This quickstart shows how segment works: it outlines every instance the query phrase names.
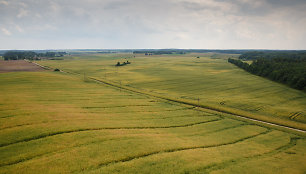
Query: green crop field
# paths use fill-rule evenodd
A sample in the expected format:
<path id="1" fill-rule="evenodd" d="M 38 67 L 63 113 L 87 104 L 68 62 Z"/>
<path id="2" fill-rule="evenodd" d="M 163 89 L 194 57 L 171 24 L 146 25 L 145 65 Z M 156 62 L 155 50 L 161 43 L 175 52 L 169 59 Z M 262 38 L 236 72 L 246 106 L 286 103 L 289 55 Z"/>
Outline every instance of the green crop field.
<path id="1" fill-rule="evenodd" d="M 251 117 L 262 118 L 295 126 L 303 129 L 306 121 L 305 116 L 306 97 L 305 93 L 247 73 L 226 62 L 227 57 L 237 55 L 197 54 L 163 56 L 148 56 L 125 54 L 83 54 L 74 56 L 66 56 L 64 60 L 48 60 L 36 62 L 43 65 L 61 69 L 65 72 L 44 71 L 40 72 L 18 72 L 0 73 L 0 173 L 277 173 L 306 173 L 306 143 L 305 134 L 247 121 L 224 113 L 198 107 L 177 101 L 185 101 L 196 104 L 247 115 Z M 127 57 L 131 64 L 119 67 L 113 66 L 119 61 L 124 61 Z M 109 82 L 108 84 L 94 82 L 91 77 Z M 153 96 L 166 96 L 164 99 Z"/>
<path id="2" fill-rule="evenodd" d="M 306 129 L 305 125 L 306 121 L 306 93 L 288 87 L 248 73 L 227 62 L 227 57 L 234 57 L 237 55 L 214 54 L 195 54 L 160 56 L 152 56 L 136 55 L 134 59 L 134 54 L 100 54 L 82 55 L 73 57 L 69 57 L 65 60 L 55 61 L 45 61 L 39 62 L 45 65 L 60 68 L 68 71 L 82 74 L 86 76 L 90 76 L 115 82 L 120 85 L 132 87 L 136 89 L 192 102 L 198 103 L 215 108 L 221 108 L 228 111 L 237 113 L 264 120 L 281 120 L 278 123 Z M 120 67 L 113 66 L 118 62 L 127 61 L 123 58 L 127 58 L 132 64 Z M 195 57 L 200 56 L 200 58 Z"/>

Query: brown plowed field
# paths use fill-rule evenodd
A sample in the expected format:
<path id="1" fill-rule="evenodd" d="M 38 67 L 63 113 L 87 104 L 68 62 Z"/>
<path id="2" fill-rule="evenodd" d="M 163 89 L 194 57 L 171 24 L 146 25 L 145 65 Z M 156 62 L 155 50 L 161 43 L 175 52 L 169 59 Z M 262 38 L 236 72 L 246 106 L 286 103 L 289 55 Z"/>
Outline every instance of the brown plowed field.
<path id="1" fill-rule="evenodd" d="M 10 72 L 25 71 L 43 71 L 44 69 L 32 63 L 24 61 L 25 60 L 14 60 L 6 61 L 0 60 L 0 73 Z"/>

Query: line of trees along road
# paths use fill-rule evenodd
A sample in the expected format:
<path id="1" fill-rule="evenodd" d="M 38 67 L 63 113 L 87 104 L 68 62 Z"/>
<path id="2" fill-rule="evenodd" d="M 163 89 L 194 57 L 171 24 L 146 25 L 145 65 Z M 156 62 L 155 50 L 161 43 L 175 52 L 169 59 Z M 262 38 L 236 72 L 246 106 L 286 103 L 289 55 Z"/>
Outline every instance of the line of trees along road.
<path id="1" fill-rule="evenodd" d="M 227 61 L 253 74 L 260 76 L 265 77 L 271 80 L 282 83 L 288 85 L 293 88 L 305 91 L 306 93 L 306 57 L 298 56 L 297 57 L 285 58 L 279 58 L 275 57 L 269 58 L 263 58 L 263 57 L 252 60 L 254 61 L 250 64 L 246 63 L 240 60 L 234 59 L 229 58 Z"/>

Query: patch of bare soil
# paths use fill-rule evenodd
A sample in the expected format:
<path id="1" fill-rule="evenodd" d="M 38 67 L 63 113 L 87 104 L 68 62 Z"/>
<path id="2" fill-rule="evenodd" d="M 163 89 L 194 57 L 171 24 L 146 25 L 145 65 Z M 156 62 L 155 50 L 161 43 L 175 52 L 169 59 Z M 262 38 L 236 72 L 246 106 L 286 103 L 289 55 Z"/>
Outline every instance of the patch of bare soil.
<path id="1" fill-rule="evenodd" d="M 39 71 L 43 71 L 44 69 L 32 63 L 22 60 L 12 60 L 6 61 L 0 60 L 0 73 L 11 72 L 15 72 L 24 71 L 28 72 Z"/>

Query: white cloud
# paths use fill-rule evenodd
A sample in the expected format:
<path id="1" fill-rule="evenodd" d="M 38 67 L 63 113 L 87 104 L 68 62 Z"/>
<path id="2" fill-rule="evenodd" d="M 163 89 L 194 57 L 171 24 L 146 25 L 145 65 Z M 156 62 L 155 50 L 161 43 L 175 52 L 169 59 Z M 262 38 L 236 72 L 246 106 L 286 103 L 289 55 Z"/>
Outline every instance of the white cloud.
<path id="1" fill-rule="evenodd" d="M 20 2 L 19 5 L 25 8 L 27 7 L 27 4 L 23 3 L 25 2 Z"/>
<path id="2" fill-rule="evenodd" d="M 177 46 L 183 48 L 252 48 L 285 49 L 289 44 L 297 49 L 306 48 L 302 41 L 306 39 L 306 14 L 304 10 L 306 6 L 306 0 L 252 0 L 135 0 L 50 0 L 46 1 L 28 0 L 0 0 L 0 24 L 5 28 L 6 32 L 0 28 L 0 32 L 12 35 L 6 43 L 11 42 L 11 46 L 24 41 L 39 40 L 45 45 L 40 45 L 33 41 L 33 48 L 38 47 L 52 48 L 57 47 L 59 42 L 63 46 L 88 48 L 93 47 L 97 48 L 105 46 L 109 48 L 125 47 L 144 48 L 168 48 Z M 83 39 L 84 42 L 74 44 L 73 40 Z"/>
<path id="3" fill-rule="evenodd" d="M 23 33 L 25 31 L 18 25 L 15 26 L 15 27 L 18 32 Z"/>
<path id="4" fill-rule="evenodd" d="M 3 33 L 4 34 L 8 36 L 11 36 L 12 34 L 10 31 L 5 28 L 1 28 L 1 30 Z"/>
<path id="5" fill-rule="evenodd" d="M 28 15 L 28 11 L 24 9 L 20 9 L 18 15 L 17 13 L 17 18 L 21 18 L 27 16 Z"/>
<path id="6" fill-rule="evenodd" d="M 9 3 L 7 1 L 3 0 L 1 0 L 0 3 L 1 4 L 5 5 L 9 5 Z"/>

